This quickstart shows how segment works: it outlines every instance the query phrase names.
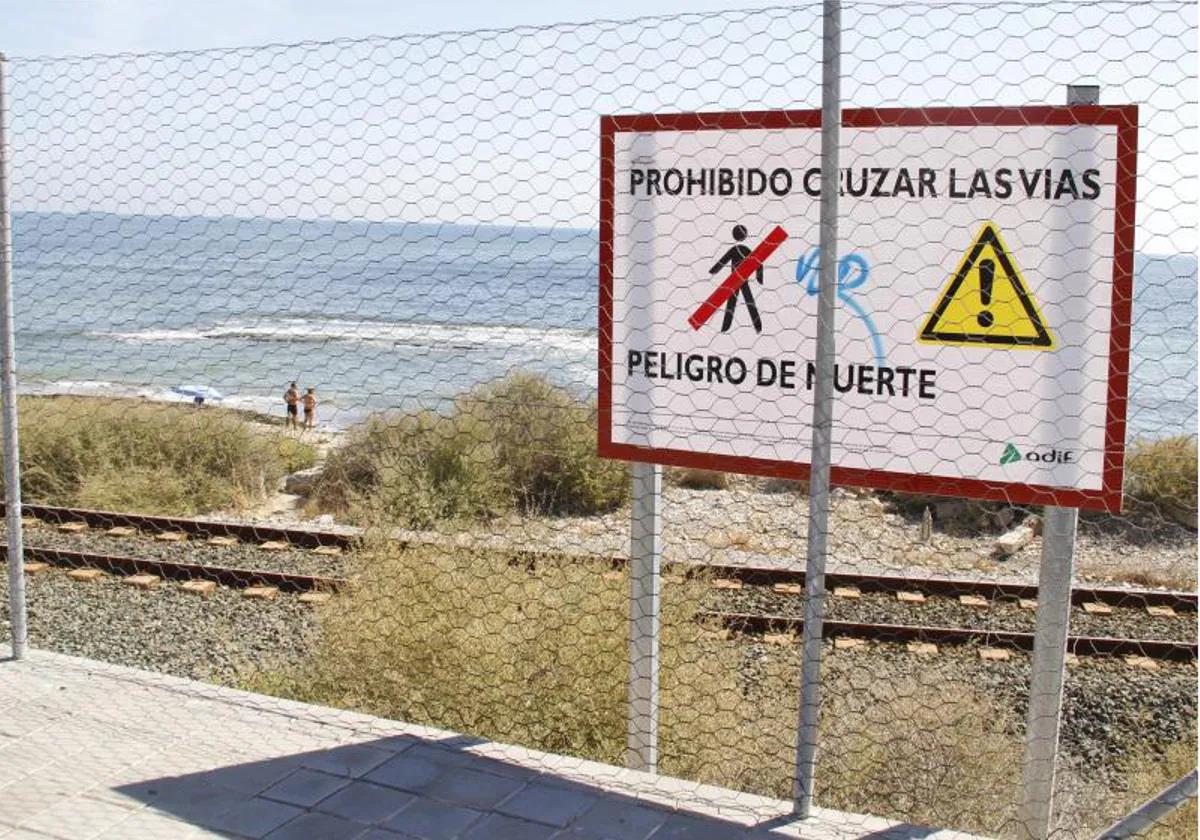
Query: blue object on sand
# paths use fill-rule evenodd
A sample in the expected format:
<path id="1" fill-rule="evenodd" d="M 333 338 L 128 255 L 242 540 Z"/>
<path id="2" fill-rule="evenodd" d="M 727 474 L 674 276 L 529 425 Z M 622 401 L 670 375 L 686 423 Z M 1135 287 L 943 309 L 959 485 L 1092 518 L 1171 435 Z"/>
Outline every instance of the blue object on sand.
<path id="1" fill-rule="evenodd" d="M 218 391 L 210 386 L 200 385 L 184 385 L 171 388 L 174 393 L 191 398 L 195 401 L 219 401 L 223 399 L 223 395 Z"/>

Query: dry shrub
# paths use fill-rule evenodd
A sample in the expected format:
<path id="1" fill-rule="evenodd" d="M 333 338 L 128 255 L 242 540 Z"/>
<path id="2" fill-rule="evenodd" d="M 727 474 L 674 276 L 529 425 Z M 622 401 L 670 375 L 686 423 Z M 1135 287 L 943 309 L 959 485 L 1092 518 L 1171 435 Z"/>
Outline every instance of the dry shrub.
<path id="1" fill-rule="evenodd" d="M 401 416 L 373 418 L 352 432 L 347 443 L 333 453 L 311 499 L 311 509 L 345 515 L 362 522 L 385 520 L 424 529 L 440 522 L 483 520 L 513 511 L 538 514 L 589 514 L 609 511 L 619 506 L 629 494 L 627 471 L 622 463 L 600 459 L 596 453 L 596 407 L 537 377 L 520 374 L 474 390 L 458 398 L 448 414 L 426 411 Z"/>
<path id="2" fill-rule="evenodd" d="M 1126 493 L 1132 509 L 1150 512 L 1195 530 L 1197 522 L 1197 439 L 1192 436 L 1177 436 L 1155 440 L 1139 440 L 1132 445 L 1126 459 Z"/>
<path id="3" fill-rule="evenodd" d="M 712 470 L 692 468 L 669 468 L 666 472 L 667 481 L 688 489 L 713 490 L 726 490 L 730 485 L 730 477 L 728 473 Z"/>
<path id="4" fill-rule="evenodd" d="M 604 566 L 570 561 L 531 563 L 514 555 L 379 543 L 357 552 L 362 570 L 353 589 L 320 608 L 321 639 L 307 664 L 245 674 L 243 684 L 251 689 L 406 720 L 506 742 L 618 764 L 623 762 L 626 727 L 628 580 L 604 575 Z M 969 686 L 924 685 L 863 672 L 859 663 L 850 675 L 832 670 L 827 678 L 818 791 L 822 805 L 981 831 L 997 825 L 1011 806 L 1019 742 L 1005 733 L 1003 715 Z M 660 685 L 660 772 L 785 799 L 790 796 L 797 715 L 797 650 L 783 647 L 764 657 L 757 645 L 722 637 L 697 620 L 708 587 L 703 576 L 666 581 L 663 591 Z"/>
<path id="5" fill-rule="evenodd" d="M 1112 810 L 1122 816 L 1150 799 L 1197 767 L 1196 741 L 1193 737 L 1172 744 L 1160 755 L 1142 755 L 1128 763 L 1127 770 L 1128 790 L 1114 800 Z M 1197 840 L 1197 802 L 1194 797 L 1190 802 L 1155 824 L 1154 828 L 1138 836 L 1153 840 Z"/>
<path id="6" fill-rule="evenodd" d="M 287 436 L 257 428 L 237 414 L 215 408 L 69 397 L 22 397 L 19 402 L 23 497 L 30 502 L 172 514 L 187 514 L 248 505 L 257 500 L 285 474 L 311 465 L 315 459 L 314 449 Z"/>

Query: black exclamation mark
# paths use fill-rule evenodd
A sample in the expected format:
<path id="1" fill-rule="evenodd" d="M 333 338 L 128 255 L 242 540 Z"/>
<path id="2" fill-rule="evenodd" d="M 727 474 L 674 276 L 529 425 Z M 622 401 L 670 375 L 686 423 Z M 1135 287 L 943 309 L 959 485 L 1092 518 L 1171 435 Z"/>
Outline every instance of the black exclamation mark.
<path id="1" fill-rule="evenodd" d="M 985 308 L 991 305 L 995 270 L 995 264 L 993 260 L 987 259 L 979 263 L 979 272 L 981 303 L 984 308 L 977 317 L 979 325 L 985 328 L 990 327 L 994 322 L 994 316 Z"/>

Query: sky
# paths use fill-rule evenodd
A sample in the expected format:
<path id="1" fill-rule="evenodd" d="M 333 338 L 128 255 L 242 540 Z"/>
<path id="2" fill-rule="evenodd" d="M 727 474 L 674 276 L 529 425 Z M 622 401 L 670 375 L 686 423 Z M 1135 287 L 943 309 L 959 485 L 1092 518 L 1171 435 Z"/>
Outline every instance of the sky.
<path id="1" fill-rule="evenodd" d="M 179 0 L 5 0 L 3 51 L 13 57 L 80 55 L 99 53 L 185 50 L 371 36 L 428 33 L 611 19 L 777 5 L 753 0 L 597 0 L 436 0 Z"/>
<path id="2" fill-rule="evenodd" d="M 13 198 L 16 209 L 193 215 L 236 215 L 594 227 L 596 216 L 597 133 L 599 114 L 819 107 L 820 101 L 820 4 L 767 7 L 752 0 L 554 0 L 373 2 L 369 0 L 44 0 L 37 2 L 0 1 L 6 10 L 2 47 L 10 58 L 8 92 L 14 137 Z M 1067 83 L 1099 83 L 1102 103 L 1137 103 L 1140 109 L 1138 249 L 1155 253 L 1194 252 L 1196 245 L 1197 143 L 1196 6 L 1176 1 L 914 2 L 846 2 L 842 94 L 847 106 L 1062 104 Z M 229 51 L 214 48 L 322 42 L 344 37 L 370 41 Z M 213 50 L 198 54 L 162 55 L 181 50 Z M 36 57 L 97 56 L 42 61 Z"/>

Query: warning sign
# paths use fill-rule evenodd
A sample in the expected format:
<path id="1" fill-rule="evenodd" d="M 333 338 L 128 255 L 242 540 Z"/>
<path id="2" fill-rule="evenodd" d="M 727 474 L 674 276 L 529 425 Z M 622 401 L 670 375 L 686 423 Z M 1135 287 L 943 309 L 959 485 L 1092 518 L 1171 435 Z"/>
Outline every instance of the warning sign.
<path id="1" fill-rule="evenodd" d="M 1012 501 L 1112 509 L 1120 508 L 1130 319 L 1137 111 L 1135 105 L 846 111 L 838 183 L 840 210 L 835 332 L 833 479 L 837 484 Z M 601 124 L 599 450 L 608 457 L 802 479 L 808 477 L 819 287 L 820 115 L 818 111 L 608 117 Z"/>
<path id="2" fill-rule="evenodd" d="M 1012 256 L 1008 251 L 995 225 L 989 222 L 983 226 L 939 297 L 920 334 L 920 341 L 933 344 L 980 344 L 993 347 L 1051 349 L 1055 346 L 1054 340 Z"/>

